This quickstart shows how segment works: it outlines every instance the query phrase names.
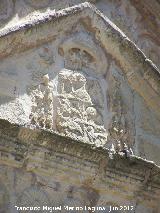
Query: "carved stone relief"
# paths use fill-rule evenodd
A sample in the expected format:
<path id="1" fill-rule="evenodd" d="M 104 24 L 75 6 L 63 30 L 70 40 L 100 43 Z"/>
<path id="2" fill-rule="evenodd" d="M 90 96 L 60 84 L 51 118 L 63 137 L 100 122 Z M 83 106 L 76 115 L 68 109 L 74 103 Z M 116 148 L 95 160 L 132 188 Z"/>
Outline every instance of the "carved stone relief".
<path id="1" fill-rule="evenodd" d="M 49 77 L 48 75 L 44 75 L 42 78 L 42 83 L 34 88 L 31 92 L 32 107 L 30 116 L 31 124 L 36 126 L 39 127 L 45 128 L 52 129 L 53 123 L 53 89 L 49 79 Z"/>
<path id="2" fill-rule="evenodd" d="M 65 211 L 61 211 L 65 213 L 66 212 L 68 207 L 73 207 L 73 210 L 72 208 L 71 212 L 76 213 L 77 211 L 81 213 L 86 212 L 86 213 L 89 212 L 86 208 L 84 211 L 84 207 L 86 206 L 90 206 L 90 204 L 87 194 L 88 196 L 88 194 L 87 190 L 86 190 L 81 187 L 77 188 L 79 187 L 73 187 L 72 191 L 68 192 L 68 194 L 63 202 L 64 210 Z"/>
<path id="3" fill-rule="evenodd" d="M 42 207 L 45 206 L 50 206 L 50 202 L 48 197 L 45 191 L 42 190 L 35 186 L 33 186 L 31 187 L 26 189 L 22 192 L 17 200 L 17 204 L 20 206 L 28 207 L 26 206 L 33 207 L 41 207 L 41 211 L 38 212 L 43 212 Z M 29 210 L 28 212 L 30 212 Z"/>
<path id="4" fill-rule="evenodd" d="M 122 98 L 120 92 L 120 83 L 117 81 L 115 85 L 114 90 L 112 95 L 112 99 L 111 103 L 112 105 L 112 109 L 114 112 L 114 114 L 112 118 L 112 127 L 110 129 L 110 134 L 113 140 L 114 139 L 116 141 L 126 140 L 124 139 L 127 137 L 126 132 L 127 134 L 126 127 L 126 122 L 122 109 Z"/>
<path id="5" fill-rule="evenodd" d="M 83 138 L 87 139 L 92 143 L 97 143 L 101 145 L 105 142 L 107 137 L 103 124 L 104 122 L 103 117 L 104 103 L 104 99 L 101 87 L 97 79 L 90 78 L 83 73 L 78 72 L 70 70 L 64 69 L 59 74 L 59 85 L 58 89 L 59 97 L 59 103 L 57 123 L 57 129 L 61 132 L 72 137 L 79 138 Z"/>
<path id="6" fill-rule="evenodd" d="M 40 64 L 41 63 L 48 65 L 52 65 L 55 61 L 54 54 L 50 47 L 47 45 L 43 45 L 45 46 L 41 46 L 43 47 L 39 49 Z"/>
<path id="7" fill-rule="evenodd" d="M 12 0 L 1 0 L 0 3 L 0 24 L 1 22 L 2 21 L 7 20 L 9 17 L 10 19 L 10 17 L 13 13 L 13 4 Z"/>
<path id="8" fill-rule="evenodd" d="M 57 130 L 62 133 L 66 135 L 80 140 L 87 141 L 98 146 L 101 146 L 105 144 L 107 140 L 107 134 L 104 125 L 105 102 L 102 87 L 100 81 L 102 71 L 104 74 L 106 68 L 103 63 L 101 64 L 98 63 L 98 57 L 105 58 L 104 54 L 101 49 L 96 46 L 93 41 L 88 35 L 80 33 L 75 35 L 68 40 L 62 46 L 61 44 L 60 52 L 64 57 L 64 63 L 65 68 L 59 72 L 58 79 L 58 97 L 59 103 L 57 113 Z M 84 40 L 87 39 L 87 44 Z"/>
<path id="9" fill-rule="evenodd" d="M 64 57 L 65 64 L 65 68 L 73 70 L 81 70 L 86 73 L 98 76 L 100 75 L 101 76 L 106 73 L 107 65 L 108 67 L 108 62 L 105 54 L 100 45 L 96 44 L 95 42 L 95 38 L 92 38 L 88 33 L 80 32 L 81 33 L 76 33 L 71 36 L 67 39 L 60 45 L 59 50 L 60 54 Z"/>
<path id="10" fill-rule="evenodd" d="M 96 64 L 94 59 L 93 56 L 92 56 L 86 51 L 82 49 L 78 48 L 73 48 L 69 50 L 67 56 L 66 54 L 65 63 L 65 67 L 71 69 L 79 70 L 86 69 L 95 69 Z"/>
<path id="11" fill-rule="evenodd" d="M 112 153 L 124 152 L 126 155 L 129 154 L 133 154 L 132 150 L 131 149 L 132 145 L 133 145 L 131 141 L 131 132 L 130 128 L 131 128 L 126 114 L 124 105 L 123 96 L 121 90 L 121 80 L 114 76 L 113 72 L 110 80 L 111 84 L 109 89 L 110 109 L 111 113 L 112 111 L 112 118 L 109 127 L 109 131 L 108 140 L 112 143 L 111 150 Z"/>

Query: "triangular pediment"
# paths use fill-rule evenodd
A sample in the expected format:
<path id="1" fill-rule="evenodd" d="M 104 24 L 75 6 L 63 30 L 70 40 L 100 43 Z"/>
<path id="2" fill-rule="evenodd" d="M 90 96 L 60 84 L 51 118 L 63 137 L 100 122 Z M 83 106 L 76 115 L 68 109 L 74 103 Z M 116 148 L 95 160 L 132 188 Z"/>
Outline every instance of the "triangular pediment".
<path id="1" fill-rule="evenodd" d="M 137 141 L 141 136 L 135 134 L 137 128 L 150 134 L 150 132 L 156 135 L 154 140 L 158 141 L 159 134 L 160 102 L 160 84 L 159 86 L 160 75 L 158 70 L 150 60 L 146 58 L 142 51 L 115 25 L 90 3 L 84 3 L 58 11 L 50 11 L 30 21 L 22 22 L 2 31 L 0 37 L 0 57 L 1 61 L 0 66 L 0 89 L 1 93 L 0 100 L 0 117 L 11 122 L 35 128 L 45 128 L 53 131 L 57 131 L 63 135 L 98 146 L 104 146 L 110 149 L 113 143 L 117 147 L 117 142 L 123 144 L 122 149 L 126 149 L 126 144 L 131 148 L 135 149 Z M 137 114 L 136 120 L 134 115 Z"/>
<path id="2" fill-rule="evenodd" d="M 7 4 L 13 7 L 10 15 L 7 5 L 2 11 L 6 10 L 5 22 L 10 17 L 14 10 L 15 17 L 5 27 L 0 29 L 0 179 L 0 212 L 41 211 L 79 212 L 98 212 L 102 211 L 109 212 L 118 212 L 123 209 L 136 212 L 159 212 L 159 208 L 160 164 L 160 72 L 157 68 L 131 40 L 113 23 L 94 6 L 88 2 L 56 11 L 54 10 L 86 0 L 29 0 L 17 1 L 7 0 Z M 105 11 L 111 2 L 90 0 L 92 3 L 97 2 L 96 6 Z M 118 10 L 114 1 L 114 8 Z M 0 5 L 6 4 L 4 0 Z M 15 20 L 20 20 L 16 25 Z"/>
<path id="3" fill-rule="evenodd" d="M 44 43 L 52 41 L 62 32 L 69 36 L 71 28 L 80 23 L 83 23 L 88 32 L 89 33 L 93 33 L 96 40 L 94 41 L 99 43 L 104 51 L 116 60 L 119 64 L 128 81 L 132 88 L 142 96 L 150 107 L 152 107 L 159 115 L 160 111 L 160 102 L 159 98 L 160 88 L 159 83 L 160 77 L 159 72 L 155 66 L 144 55 L 136 46 L 133 42 L 132 42 L 115 26 L 108 18 L 103 16 L 94 6 L 89 3 L 82 3 L 82 4 L 56 12 L 51 12 L 40 17 L 35 18 L 35 20 L 24 22 L 17 25 L 9 29 L 4 30 L 1 32 L 0 45 L 0 58 L 2 59 L 10 55 L 17 53 L 23 52 L 30 48 L 34 48 Z"/>

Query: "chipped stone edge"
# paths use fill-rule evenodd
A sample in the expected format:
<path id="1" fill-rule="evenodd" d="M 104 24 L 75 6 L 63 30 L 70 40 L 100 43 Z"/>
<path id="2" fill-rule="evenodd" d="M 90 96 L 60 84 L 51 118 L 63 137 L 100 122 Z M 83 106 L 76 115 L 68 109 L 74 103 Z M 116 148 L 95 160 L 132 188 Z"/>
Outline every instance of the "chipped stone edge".
<path id="1" fill-rule="evenodd" d="M 139 157 L 133 155 L 127 158 L 124 156 L 116 154 L 111 159 L 109 156 L 109 150 L 86 143 L 66 137 L 52 131 L 47 131 L 43 129 L 33 129 L 15 124 L 9 122 L 3 119 L 0 119 L 0 152 L 6 151 L 11 154 L 19 156 L 25 161 L 26 153 L 33 149 L 33 147 L 40 148 L 44 148 L 44 150 L 50 150 L 51 152 L 62 153 L 66 155 L 70 155 L 84 160 L 100 166 L 101 160 L 105 161 L 106 166 L 106 170 L 112 171 L 114 175 L 115 168 L 117 174 L 117 169 L 116 165 L 118 164 L 118 169 L 121 175 L 125 177 L 129 177 L 135 181 L 139 180 L 142 185 L 146 186 L 151 185 L 160 190 L 159 183 L 160 185 L 160 167 L 155 164 L 154 162 L 145 160 Z M 12 157 L 9 166 L 15 167 L 22 168 L 25 162 L 16 162 Z M 7 161 L 2 162 L 0 158 L 0 164 L 8 165 Z M 14 151 L 14 147 L 16 147 L 23 150 L 20 151 Z M 135 176 L 135 170 L 136 172 L 136 179 Z M 5 149 L 7 144 L 7 150 Z M 154 179 L 151 179 L 153 175 Z M 5 139 L 5 145 L 3 141 L 4 141 Z M 132 170 L 134 171 L 132 175 Z M 8 150 L 11 148 L 11 151 Z"/>

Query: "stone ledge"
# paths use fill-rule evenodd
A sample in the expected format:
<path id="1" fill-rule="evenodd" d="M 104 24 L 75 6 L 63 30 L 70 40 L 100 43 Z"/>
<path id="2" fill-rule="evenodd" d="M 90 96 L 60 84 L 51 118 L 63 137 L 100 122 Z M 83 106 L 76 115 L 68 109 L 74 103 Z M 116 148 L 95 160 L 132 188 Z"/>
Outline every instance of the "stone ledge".
<path id="1" fill-rule="evenodd" d="M 68 168 L 74 171 L 78 172 L 80 167 L 81 172 L 89 173 L 93 174 L 98 171 L 99 175 L 102 176 L 103 181 L 107 181 L 108 174 L 111 178 L 109 179 L 111 182 L 115 180 L 120 183 L 124 181 L 130 184 L 140 185 L 146 187 L 151 184 L 154 189 L 159 189 L 160 179 L 160 168 L 152 162 L 147 161 L 141 158 L 134 156 L 128 158 L 115 154 L 112 160 L 109 156 L 109 150 L 97 147 L 59 135 L 57 133 L 39 129 L 31 129 L 10 123 L 5 120 L 0 120 L 0 164 L 8 165 L 12 167 L 22 168 L 26 167 L 28 171 L 40 172 L 50 175 L 53 171 L 55 166 L 61 170 Z"/>

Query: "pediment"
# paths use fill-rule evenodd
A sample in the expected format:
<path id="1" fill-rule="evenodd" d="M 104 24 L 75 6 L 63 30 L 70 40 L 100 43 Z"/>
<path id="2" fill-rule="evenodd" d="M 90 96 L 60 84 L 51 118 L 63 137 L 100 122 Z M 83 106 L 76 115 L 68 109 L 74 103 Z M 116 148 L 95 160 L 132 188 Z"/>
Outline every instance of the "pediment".
<path id="1" fill-rule="evenodd" d="M 160 157 L 159 153 L 160 147 L 160 87 L 159 83 L 160 77 L 159 71 L 151 61 L 147 59 L 141 50 L 125 36 L 125 34 L 91 4 L 84 3 L 57 12 L 53 11 L 42 12 L 42 16 L 31 16 L 31 21 L 20 22 L 15 25 L 0 32 L 0 179 L 0 212 L 27 211 L 35 210 L 46 211 L 59 210 L 63 212 L 70 211 L 115 211 L 119 212 L 122 204 L 129 203 L 127 207 L 128 211 L 141 212 L 158 211 L 159 205 L 160 166 Z M 40 10 L 51 4 L 58 6 L 63 2 L 66 7 L 67 2 L 81 2 L 85 0 L 41 0 L 22 0 L 13 3 L 25 4 L 30 8 Z M 10 19 L 11 14 L 4 8 L 6 15 L 4 19 Z M 97 0 L 89 0 L 94 3 Z"/>
<path id="2" fill-rule="evenodd" d="M 115 58 L 121 67 L 128 81 L 132 88 L 138 92 L 145 100 L 150 107 L 151 107 L 159 114 L 160 105 L 159 96 L 160 90 L 159 81 L 160 77 L 159 72 L 155 66 L 145 56 L 136 46 L 136 45 L 127 38 L 123 32 L 118 29 L 108 18 L 103 16 L 94 6 L 88 3 L 82 3 L 82 4 L 56 12 L 51 12 L 47 15 L 36 19 L 26 23 L 22 23 L 9 29 L 4 30 L 1 34 L 0 43 L 0 59 L 16 53 L 23 52 L 28 49 L 36 47 L 44 43 L 54 40 L 56 36 L 59 36 L 60 32 L 63 33 L 69 34 L 70 29 L 79 23 L 83 23 L 89 33 L 93 33 L 97 42 L 102 46 L 106 53 L 111 55 L 111 57 Z M 74 39 L 70 39 L 70 42 L 74 42 Z"/>
<path id="3" fill-rule="evenodd" d="M 125 141 L 130 147 L 134 147 L 134 115 L 133 111 L 134 99 L 133 94 L 136 93 L 157 116 L 160 117 L 160 87 L 159 83 L 160 75 L 158 70 L 151 61 L 150 62 L 136 45 L 127 38 L 123 32 L 106 17 L 101 14 L 94 6 L 88 3 L 83 3 L 57 12 L 53 11 L 34 20 L 21 23 L 9 29 L 3 30 L 0 36 L 0 57 L 1 61 L 0 66 L 0 79 L 4 83 L 0 85 L 1 95 L 0 117 L 8 120 L 12 122 L 57 131 L 67 136 L 99 146 L 104 146 L 108 144 L 109 148 L 114 141 Z M 5 85 L 8 80 L 9 90 Z M 3 114 L 5 108 L 6 113 Z"/>

